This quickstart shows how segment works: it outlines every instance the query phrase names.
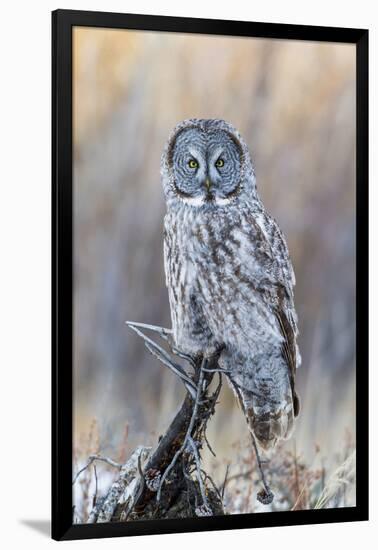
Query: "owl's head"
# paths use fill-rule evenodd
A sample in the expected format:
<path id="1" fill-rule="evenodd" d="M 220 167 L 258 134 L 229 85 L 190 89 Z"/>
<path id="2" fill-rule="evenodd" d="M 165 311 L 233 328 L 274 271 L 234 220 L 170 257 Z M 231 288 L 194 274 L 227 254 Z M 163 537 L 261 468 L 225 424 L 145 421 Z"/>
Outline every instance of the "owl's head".
<path id="1" fill-rule="evenodd" d="M 236 129 L 224 121 L 215 119 L 189 119 L 176 126 L 170 136 L 163 154 L 161 167 L 162 179 L 167 202 L 180 201 L 193 206 L 225 206 L 234 202 L 238 202 L 246 198 L 253 198 L 256 194 L 254 171 L 247 147 Z"/>

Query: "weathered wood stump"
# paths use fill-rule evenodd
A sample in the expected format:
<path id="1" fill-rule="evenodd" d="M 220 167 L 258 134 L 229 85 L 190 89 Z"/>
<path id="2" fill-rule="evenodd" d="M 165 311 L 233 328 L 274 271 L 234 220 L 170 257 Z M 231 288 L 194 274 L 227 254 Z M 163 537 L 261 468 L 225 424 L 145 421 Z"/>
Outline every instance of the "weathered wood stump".
<path id="1" fill-rule="evenodd" d="M 119 475 L 105 497 L 98 500 L 89 517 L 91 523 L 110 521 L 119 522 L 146 519 L 178 518 L 225 514 L 221 495 L 211 478 L 201 467 L 201 452 L 205 445 L 209 445 L 206 436 L 207 422 L 214 413 L 222 382 L 221 371 L 218 365 L 219 352 L 208 358 L 202 356 L 190 357 L 181 353 L 175 349 L 170 339 L 170 331 L 155 326 L 128 323 L 144 340 L 149 351 L 179 376 L 187 389 L 187 393 L 180 409 L 172 421 L 164 435 L 160 437 L 156 448 L 152 451 L 144 447 L 138 448 L 127 462 L 121 466 Z M 169 354 L 141 331 L 141 327 L 156 331 L 167 342 L 172 352 L 189 363 L 192 369 L 191 375 L 182 367 L 173 361 Z M 215 389 L 210 388 L 216 372 L 220 377 Z"/>

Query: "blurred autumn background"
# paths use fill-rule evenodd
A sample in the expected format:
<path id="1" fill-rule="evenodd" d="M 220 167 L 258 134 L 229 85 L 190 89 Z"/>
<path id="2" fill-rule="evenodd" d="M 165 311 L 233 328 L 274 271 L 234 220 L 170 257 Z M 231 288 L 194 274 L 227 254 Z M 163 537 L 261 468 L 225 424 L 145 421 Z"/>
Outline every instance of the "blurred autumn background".
<path id="1" fill-rule="evenodd" d="M 165 208 L 159 173 L 160 155 L 169 132 L 178 121 L 189 117 L 224 118 L 238 128 L 249 145 L 255 165 L 259 192 L 269 212 L 277 219 L 286 236 L 297 279 L 296 296 L 303 364 L 297 376 L 302 409 L 293 438 L 278 449 L 271 471 L 273 488 L 281 485 L 275 509 L 313 508 L 341 468 L 350 468 L 334 495 L 325 504 L 335 506 L 354 505 L 353 453 L 355 436 L 355 49 L 352 45 L 83 28 L 74 28 L 74 408 L 74 472 L 93 451 L 122 461 L 140 444 L 153 446 L 175 413 L 185 394 L 182 384 L 147 352 L 140 339 L 125 326 L 126 319 L 170 327 L 170 317 L 163 268 L 162 227 Z M 255 511 L 257 501 L 248 477 L 253 459 L 244 418 L 229 388 L 224 384 L 218 409 L 209 426 L 208 437 L 218 457 L 204 456 L 208 468 L 218 482 L 222 481 L 228 463 L 230 479 L 226 489 L 229 513 Z M 92 481 L 87 475 L 74 490 L 78 521 L 84 521 Z"/>

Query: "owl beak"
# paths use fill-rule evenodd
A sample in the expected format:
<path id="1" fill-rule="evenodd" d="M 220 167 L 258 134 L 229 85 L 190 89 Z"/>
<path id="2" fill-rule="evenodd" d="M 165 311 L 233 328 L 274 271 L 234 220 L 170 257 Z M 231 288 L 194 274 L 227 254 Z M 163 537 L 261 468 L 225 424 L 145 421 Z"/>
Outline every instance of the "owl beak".
<path id="1" fill-rule="evenodd" d="M 206 201 L 210 201 L 214 199 L 212 192 L 211 193 L 212 183 L 209 177 L 206 177 L 205 183 L 206 193 Z"/>

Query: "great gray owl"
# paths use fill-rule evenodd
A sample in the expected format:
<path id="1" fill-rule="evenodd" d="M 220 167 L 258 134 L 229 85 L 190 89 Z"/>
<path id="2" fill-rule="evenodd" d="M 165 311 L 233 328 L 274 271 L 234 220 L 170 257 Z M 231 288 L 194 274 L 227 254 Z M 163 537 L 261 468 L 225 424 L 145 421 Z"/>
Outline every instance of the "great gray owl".
<path id="1" fill-rule="evenodd" d="M 222 349 L 219 361 L 221 367 L 228 370 L 233 387 L 239 388 L 238 394 L 250 429 L 264 449 L 272 448 L 278 440 L 289 436 L 299 409 L 299 402 L 295 389 L 295 371 L 301 360 L 296 341 L 298 334 L 293 296 L 295 279 L 285 240 L 275 220 L 268 215 L 257 193 L 254 170 L 247 147 L 240 135 L 231 125 L 222 120 L 191 119 L 181 122 L 171 133 L 162 156 L 161 173 L 167 208 L 164 224 L 164 261 L 175 344 L 183 352 L 208 355 Z"/>

